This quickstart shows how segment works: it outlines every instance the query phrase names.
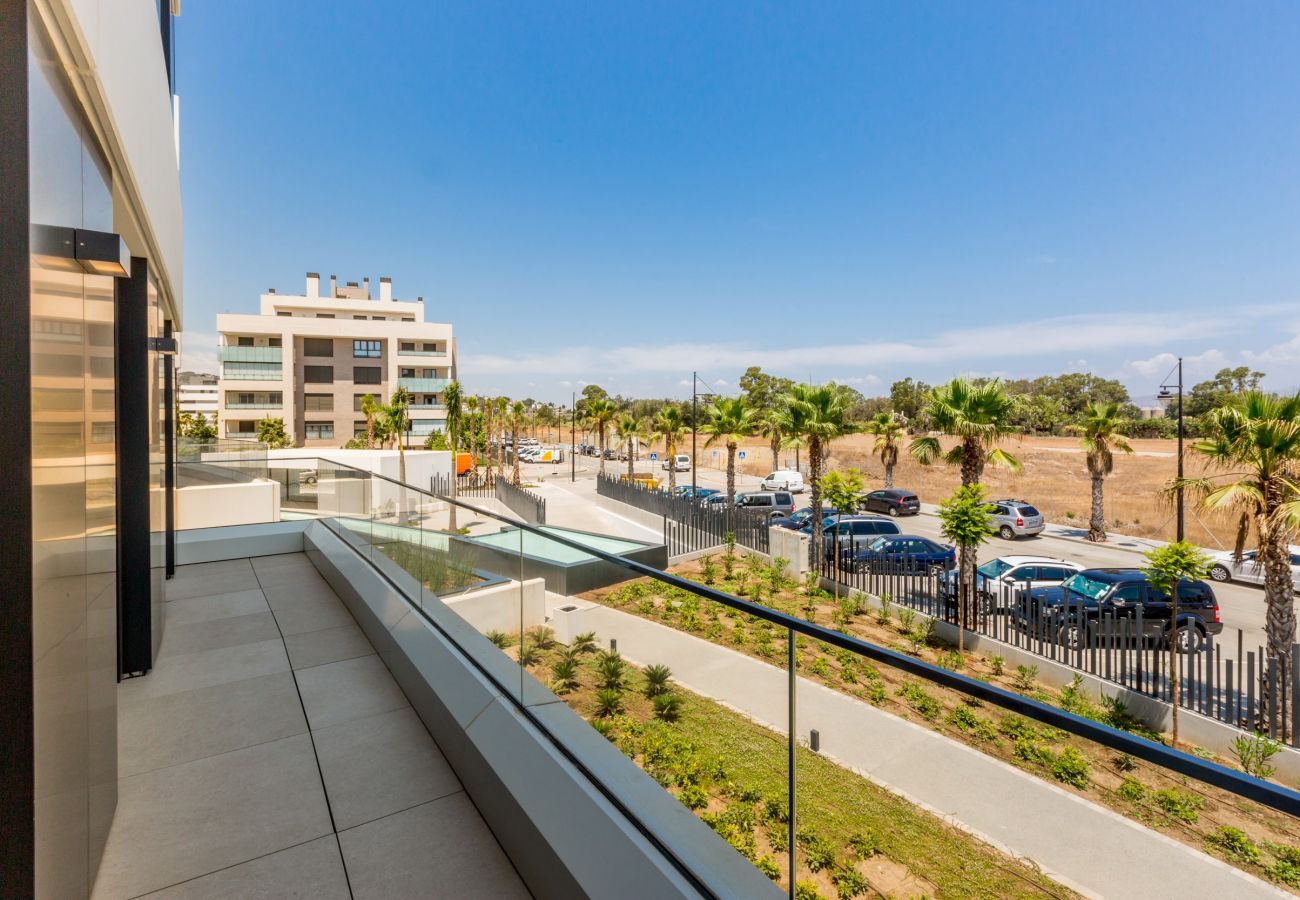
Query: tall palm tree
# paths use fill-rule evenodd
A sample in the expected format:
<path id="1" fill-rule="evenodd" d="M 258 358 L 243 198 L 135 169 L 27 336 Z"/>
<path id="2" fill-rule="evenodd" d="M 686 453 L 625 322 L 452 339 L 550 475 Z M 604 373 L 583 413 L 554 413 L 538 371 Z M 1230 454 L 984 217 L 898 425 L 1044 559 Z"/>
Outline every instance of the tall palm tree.
<path id="1" fill-rule="evenodd" d="M 784 407 L 779 406 L 769 409 L 761 418 L 757 427 L 757 432 L 768 440 L 772 461 L 771 468 L 775 470 L 780 468 L 779 457 L 779 451 L 783 445 L 786 434 L 785 427 L 787 420 Z"/>
<path id="2" fill-rule="evenodd" d="M 705 446 L 710 446 L 719 441 L 723 442 L 727 450 L 727 484 L 725 505 L 729 515 L 734 508 L 735 496 L 735 462 L 739 438 L 754 435 L 759 423 L 757 411 L 747 405 L 742 397 L 732 398 L 717 398 L 704 412 L 704 417 L 699 429 L 700 433 L 708 435 Z"/>
<path id="3" fill-rule="evenodd" d="M 1192 443 L 1192 451 L 1204 456 L 1222 474 L 1181 482 L 1201 496 L 1201 505 L 1208 510 L 1237 512 L 1239 525 L 1233 554 L 1239 558 L 1252 525 L 1259 539 L 1257 560 L 1264 570 L 1267 650 L 1280 666 L 1278 684 L 1290 684 L 1290 647 L 1296 640 L 1296 622 L 1289 546 L 1300 528 L 1300 484 L 1295 475 L 1300 466 L 1300 393 L 1286 397 L 1249 390 L 1202 417 L 1211 437 Z"/>
<path id="4" fill-rule="evenodd" d="M 451 380 L 443 391 L 443 400 L 446 410 L 446 426 L 451 455 L 451 463 L 449 483 L 449 497 L 454 501 L 456 497 L 457 477 L 457 460 L 461 437 L 462 423 L 462 399 L 461 386 L 457 380 Z M 449 505 L 448 529 L 453 532 L 458 531 L 456 519 L 457 509 L 455 501 Z"/>
<path id="5" fill-rule="evenodd" d="M 510 418 L 512 442 L 512 463 L 511 484 L 518 486 L 520 482 L 520 432 L 527 419 L 525 404 L 521 401 L 515 401 L 511 408 L 511 414 Z"/>
<path id="6" fill-rule="evenodd" d="M 393 393 L 389 403 L 381 409 L 381 416 L 384 421 L 385 429 L 396 442 L 399 452 L 399 480 L 404 486 L 406 482 L 406 472 L 404 456 L 405 433 L 409 430 L 411 422 L 408 409 L 412 397 L 406 388 L 399 387 Z"/>
<path id="7" fill-rule="evenodd" d="M 1011 420 L 1016 410 L 1016 401 L 1005 390 L 999 379 L 978 383 L 960 377 L 931 389 L 925 403 L 924 412 L 935 429 L 958 437 L 958 443 L 945 453 L 938 439 L 927 435 L 914 438 L 909 446 L 909 452 L 921 465 L 928 465 L 939 459 L 950 465 L 960 466 L 963 486 L 980 482 L 986 463 L 1017 471 L 1022 467 L 1019 461 L 998 446 L 999 441 L 1015 432 Z"/>
<path id="8" fill-rule="evenodd" d="M 626 448 L 629 482 L 633 479 L 635 473 L 634 466 L 637 443 L 646 437 L 646 426 L 644 418 L 637 417 L 629 413 L 623 413 L 617 420 L 614 427 L 614 431 L 618 448 Z"/>
<path id="9" fill-rule="evenodd" d="M 812 508 L 812 522 L 819 523 L 822 519 L 821 479 L 823 465 L 828 454 L 831 442 L 836 439 L 857 432 L 858 426 L 850 420 L 848 404 L 842 393 L 829 384 L 819 386 L 795 384 L 785 402 L 789 409 L 792 427 L 791 434 L 799 437 L 808 448 L 810 504 Z M 820 565 L 823 559 L 822 530 L 814 525 L 811 538 L 811 553 L 816 565 Z"/>
<path id="10" fill-rule="evenodd" d="M 595 398 L 588 401 L 586 405 L 587 411 L 585 423 L 591 430 L 598 432 L 598 441 L 600 452 L 599 472 L 603 475 L 605 470 L 605 452 L 608 427 L 618 414 L 618 408 L 614 401 L 604 398 Z"/>
<path id="11" fill-rule="evenodd" d="M 1082 446 L 1086 453 L 1086 463 L 1091 479 L 1091 512 L 1087 539 L 1096 542 L 1106 542 L 1106 536 L 1104 512 L 1104 479 L 1113 472 L 1114 452 L 1133 453 L 1132 449 L 1123 433 L 1123 429 L 1126 423 L 1121 414 L 1121 405 L 1117 403 L 1093 402 L 1085 409 L 1081 423 L 1069 426 L 1069 430 L 1079 434 Z"/>
<path id="12" fill-rule="evenodd" d="M 898 460 L 900 448 L 905 432 L 905 425 L 893 411 L 880 411 L 862 426 L 862 432 L 874 436 L 873 454 L 879 455 L 884 469 L 884 488 L 893 488 L 893 473 Z"/>
<path id="13" fill-rule="evenodd" d="M 665 455 L 668 465 L 670 494 L 675 493 L 676 483 L 676 468 L 675 457 L 679 444 L 684 438 L 687 430 L 682 412 L 679 407 L 671 405 L 663 407 L 653 420 L 651 440 L 664 442 L 665 448 Z"/>
<path id="14" fill-rule="evenodd" d="M 504 436 L 508 425 L 509 399 L 504 396 L 498 396 L 494 401 L 496 408 L 497 418 L 499 423 L 498 428 L 500 432 L 496 445 L 496 468 L 498 472 L 504 472 Z"/>
<path id="15" fill-rule="evenodd" d="M 367 447 L 373 449 L 375 438 L 375 415 L 382 408 L 377 395 L 365 394 L 361 402 L 361 412 L 365 415 L 367 424 Z"/>

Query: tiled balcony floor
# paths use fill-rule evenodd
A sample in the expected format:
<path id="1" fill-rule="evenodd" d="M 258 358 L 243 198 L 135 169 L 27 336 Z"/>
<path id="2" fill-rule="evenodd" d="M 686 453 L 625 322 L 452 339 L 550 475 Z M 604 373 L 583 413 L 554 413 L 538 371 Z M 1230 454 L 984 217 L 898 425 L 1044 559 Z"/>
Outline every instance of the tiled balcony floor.
<path id="1" fill-rule="evenodd" d="M 305 898 L 528 897 L 527 891 L 423 725 L 347 610 L 303 553 L 180 567 L 168 587 L 167 623 L 157 665 L 149 675 L 119 685 L 119 801 L 93 896 L 98 900 L 148 896 L 152 898 L 301 897 Z"/>

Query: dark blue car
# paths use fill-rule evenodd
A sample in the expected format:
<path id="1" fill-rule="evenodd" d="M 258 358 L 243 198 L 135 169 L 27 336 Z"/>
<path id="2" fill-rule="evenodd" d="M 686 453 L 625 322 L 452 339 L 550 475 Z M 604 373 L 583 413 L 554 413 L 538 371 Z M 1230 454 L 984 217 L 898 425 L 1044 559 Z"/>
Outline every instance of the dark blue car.
<path id="1" fill-rule="evenodd" d="M 955 550 L 952 546 L 940 544 L 922 536 L 900 534 L 879 536 L 864 546 L 845 554 L 845 565 L 852 571 L 891 574 L 917 574 L 940 575 L 956 566 Z"/>
<path id="2" fill-rule="evenodd" d="M 810 506 L 801 508 L 788 516 L 771 520 L 770 525 L 796 531 L 806 530 L 812 518 L 812 510 Z M 827 527 L 833 523 L 838 511 L 827 507 L 823 507 L 823 526 Z"/>

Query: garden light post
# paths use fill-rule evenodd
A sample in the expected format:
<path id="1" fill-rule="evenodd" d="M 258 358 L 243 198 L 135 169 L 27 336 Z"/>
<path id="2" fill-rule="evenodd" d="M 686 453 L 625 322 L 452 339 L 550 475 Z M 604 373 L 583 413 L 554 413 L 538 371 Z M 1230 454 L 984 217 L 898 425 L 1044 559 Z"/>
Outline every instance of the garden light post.
<path id="1" fill-rule="evenodd" d="M 1183 374 L 1183 358 L 1178 356 L 1176 367 L 1177 379 L 1175 384 L 1162 384 L 1156 398 L 1164 401 L 1177 400 L 1177 472 L 1176 507 L 1176 541 L 1184 541 L 1184 490 L 1183 485 L 1184 467 Z M 1176 396 L 1170 389 L 1176 387 Z"/>

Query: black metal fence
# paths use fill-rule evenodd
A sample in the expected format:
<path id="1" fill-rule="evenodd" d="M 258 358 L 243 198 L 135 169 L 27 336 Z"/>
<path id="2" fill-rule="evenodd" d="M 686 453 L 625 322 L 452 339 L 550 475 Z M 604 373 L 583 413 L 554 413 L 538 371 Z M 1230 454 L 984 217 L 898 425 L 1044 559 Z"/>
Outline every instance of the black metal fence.
<path id="1" fill-rule="evenodd" d="M 1180 612 L 1180 629 L 1171 632 L 1168 615 L 1148 614 L 1140 603 L 1128 608 L 1105 609 L 1081 603 L 1048 606 L 1032 598 L 1028 589 L 998 582 L 982 583 L 962 611 L 966 629 L 1165 702 L 1171 701 L 1169 640 L 1177 640 L 1181 650 L 1176 656 L 1179 707 L 1300 747 L 1300 729 L 1295 725 L 1300 709 L 1300 644 L 1292 646 L 1285 666 L 1262 646 L 1249 646 L 1242 631 L 1227 627 L 1215 635 L 1210 610 L 1187 610 L 1188 615 L 1204 614 L 1203 627 Z M 842 565 L 835 565 L 835 549 L 825 553 L 819 567 L 822 576 L 853 590 L 888 599 L 893 604 L 956 625 L 959 617 L 957 582 L 945 573 L 943 564 L 924 557 L 872 554 L 840 547 Z"/>
<path id="2" fill-rule="evenodd" d="M 496 498 L 495 482 L 500 479 L 471 474 L 456 477 L 456 495 L 469 498 Z M 450 489 L 450 477 L 441 475 L 434 475 L 431 480 L 431 491 L 439 496 L 447 496 Z"/>
<path id="3" fill-rule="evenodd" d="M 769 517 L 760 511 L 735 508 L 729 510 L 722 504 L 706 504 L 651 488 L 643 484 L 614 478 L 608 475 L 597 475 L 598 494 L 663 517 L 664 539 L 670 557 L 705 550 L 722 545 L 730 531 L 738 545 L 766 554 L 769 547 Z"/>
<path id="4" fill-rule="evenodd" d="M 521 487 L 511 484 L 506 478 L 498 478 L 495 482 L 495 498 L 530 524 L 541 525 L 546 523 L 546 500 L 536 494 Z"/>

